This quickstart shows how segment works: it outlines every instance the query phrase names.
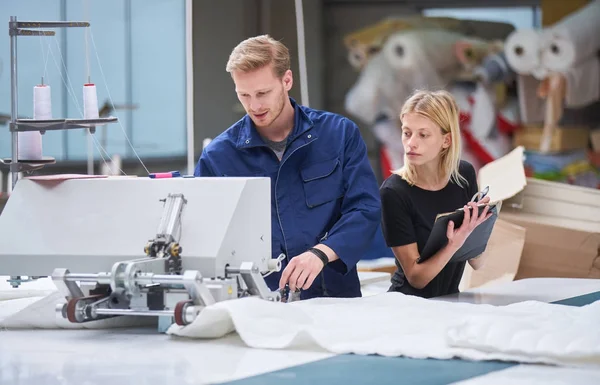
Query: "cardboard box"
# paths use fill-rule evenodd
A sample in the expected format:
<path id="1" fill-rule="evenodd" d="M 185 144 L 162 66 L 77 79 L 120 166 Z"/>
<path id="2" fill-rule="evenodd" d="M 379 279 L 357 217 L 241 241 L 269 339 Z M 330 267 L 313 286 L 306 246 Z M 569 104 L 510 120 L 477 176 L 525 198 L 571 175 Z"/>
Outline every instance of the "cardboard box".
<path id="1" fill-rule="evenodd" d="M 383 272 L 391 274 L 395 273 L 397 268 L 395 262 L 395 258 L 378 258 L 380 259 L 368 260 L 362 260 L 358 262 L 357 267 L 357 271 L 368 272 Z"/>
<path id="2" fill-rule="evenodd" d="M 514 228 L 512 236 L 507 229 L 499 229 L 489 243 L 484 256 L 490 257 L 489 262 L 492 266 L 486 267 L 487 259 L 481 271 L 472 272 L 466 271 L 472 277 L 466 277 L 462 284 L 470 287 L 479 286 L 500 279 L 519 279 L 537 277 L 600 278 L 600 190 L 529 178 L 525 178 L 520 149 L 518 148 L 508 155 L 481 168 L 478 176 L 480 187 L 490 185 L 490 194 L 492 201 L 501 199 L 502 203 L 498 221 L 504 221 L 524 229 L 524 244 L 519 257 L 518 240 L 523 235 Z M 515 240 L 512 251 L 503 248 L 509 248 L 503 242 L 509 243 Z M 517 258 L 520 262 L 515 266 Z"/>
<path id="3" fill-rule="evenodd" d="M 587 149 L 589 144 L 590 132 L 589 128 L 579 127 L 558 127 L 553 132 L 549 152 L 557 152 L 573 150 Z M 515 132 L 513 139 L 514 146 L 523 146 L 528 150 L 539 151 L 543 128 L 538 125 L 527 125 Z"/>
<path id="4" fill-rule="evenodd" d="M 479 270 L 473 270 L 467 263 L 459 288 L 462 291 L 473 287 L 477 287 L 492 283 L 505 282 L 514 280 L 520 265 L 521 259 L 526 237 L 526 229 L 498 217 L 496 222 L 486 249 L 480 258 L 484 259 L 484 264 Z"/>
<path id="5" fill-rule="evenodd" d="M 577 186 L 564 183 L 554 182 L 531 178 L 527 178 L 527 183 L 525 188 L 520 193 L 504 202 L 504 207 L 520 208 L 521 212 L 571 220 L 595 223 L 600 223 L 600 190 Z M 577 227 L 586 226 L 577 223 L 571 224 Z"/>
<path id="6" fill-rule="evenodd" d="M 515 279 L 539 277 L 589 278 L 600 278 L 600 224 L 598 223 L 528 213 L 512 209 L 504 209 L 501 213 L 499 218 L 526 228 L 525 243 Z"/>
<path id="7" fill-rule="evenodd" d="M 539 277 L 596 278 L 600 278 L 600 190 L 577 186 L 528 178 L 526 186 L 521 193 L 505 202 L 499 217 L 510 222 L 526 228 L 526 240 L 517 274 L 515 279 Z"/>

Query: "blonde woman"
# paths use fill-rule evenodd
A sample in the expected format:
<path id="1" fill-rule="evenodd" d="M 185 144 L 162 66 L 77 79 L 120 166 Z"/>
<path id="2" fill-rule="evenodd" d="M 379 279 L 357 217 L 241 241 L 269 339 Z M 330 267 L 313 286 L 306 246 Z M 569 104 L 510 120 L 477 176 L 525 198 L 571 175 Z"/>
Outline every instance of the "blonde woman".
<path id="1" fill-rule="evenodd" d="M 471 211 L 467 206 L 475 206 L 471 199 L 478 191 L 475 169 L 471 164 L 461 159 L 461 144 L 458 107 L 452 95 L 445 91 L 418 91 L 407 100 L 402 109 L 400 116 L 402 124 L 402 139 L 405 151 L 405 165 L 385 180 L 380 189 L 382 208 L 382 226 L 387 245 L 391 247 L 396 258 L 397 269 L 392 278 L 392 284 L 389 290 L 427 298 L 456 293 L 465 267 L 465 262 L 450 262 L 451 257 L 463 244 L 470 233 L 490 216 L 487 205 L 481 214 L 477 216 L 478 210 Z M 461 207 L 466 208 L 463 224 L 457 229 L 451 221 L 447 230 L 448 244 L 433 256 L 421 263 L 417 263 L 421 251 L 425 245 L 433 226 L 437 214 L 456 210 Z M 481 258 L 469 259 L 469 264 L 475 269 L 480 268 Z M 478 202 L 484 204 L 489 203 L 489 196 Z"/>

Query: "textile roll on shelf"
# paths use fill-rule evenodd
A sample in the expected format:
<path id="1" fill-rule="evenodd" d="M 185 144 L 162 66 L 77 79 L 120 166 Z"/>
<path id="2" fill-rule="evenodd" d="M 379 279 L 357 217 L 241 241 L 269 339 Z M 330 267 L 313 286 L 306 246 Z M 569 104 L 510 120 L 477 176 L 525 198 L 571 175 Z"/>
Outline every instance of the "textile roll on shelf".
<path id="1" fill-rule="evenodd" d="M 600 0 L 596 0 L 591 2 L 586 6 L 572 13 L 550 27 L 546 28 L 543 32 L 543 46 L 542 61 L 547 68 L 554 71 L 563 72 L 588 59 L 597 55 L 600 50 Z"/>
<path id="2" fill-rule="evenodd" d="M 547 71 L 543 65 L 540 55 L 541 35 L 539 31 L 532 29 L 521 29 L 513 32 L 507 37 L 505 44 L 505 52 L 507 61 L 514 71 L 521 75 L 532 75 L 539 79 L 543 79 L 547 75 Z"/>
<path id="3" fill-rule="evenodd" d="M 532 75 L 540 80 L 545 78 L 550 71 L 563 73 L 596 56 L 600 50 L 600 0 L 595 0 L 586 6 L 564 18 L 555 24 L 541 30 L 529 29 L 522 29 L 514 31 L 506 38 L 505 53 L 510 66 L 518 73 L 522 75 Z"/>
<path id="4" fill-rule="evenodd" d="M 587 106 L 599 100 L 600 100 L 600 57 L 594 56 L 586 60 L 575 65 L 571 68 L 567 69 L 563 74 L 566 82 L 565 103 L 566 107 L 571 108 L 579 108 Z M 597 40 L 600 41 L 600 35 L 598 35 Z M 600 24 L 600 20 L 597 22 Z"/>
<path id="5" fill-rule="evenodd" d="M 439 29 L 405 31 L 388 37 L 382 52 L 388 64 L 401 75 L 410 77 L 414 88 L 421 88 L 426 86 L 430 88 L 440 88 L 445 86 L 460 73 L 463 66 L 455 54 L 455 44 L 464 39 L 463 35 L 450 31 Z"/>

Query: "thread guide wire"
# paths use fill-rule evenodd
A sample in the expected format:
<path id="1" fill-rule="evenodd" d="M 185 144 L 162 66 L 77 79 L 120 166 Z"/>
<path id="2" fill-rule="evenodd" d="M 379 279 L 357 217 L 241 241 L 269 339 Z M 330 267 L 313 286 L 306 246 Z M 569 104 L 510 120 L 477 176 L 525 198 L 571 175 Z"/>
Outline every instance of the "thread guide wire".
<path id="1" fill-rule="evenodd" d="M 46 164 L 55 163 L 55 158 L 45 156 L 40 160 L 27 161 L 18 159 L 17 149 L 18 139 L 18 132 L 37 131 L 43 134 L 45 131 L 54 130 L 77 129 L 86 128 L 93 134 L 97 126 L 118 122 L 118 118 L 112 116 L 92 119 L 51 119 L 47 120 L 25 119 L 17 119 L 17 103 L 18 99 L 17 76 L 17 47 L 16 40 L 17 36 L 55 36 L 55 31 L 46 31 L 37 29 L 53 28 L 90 27 L 90 22 L 68 21 L 17 21 L 13 15 L 9 22 L 9 35 L 11 39 L 11 117 L 9 127 L 12 137 L 12 159 L 0 159 L 1 164 L 10 165 L 13 181 L 13 188 L 18 180 L 18 173 L 22 171 L 29 171 L 41 168 Z"/>

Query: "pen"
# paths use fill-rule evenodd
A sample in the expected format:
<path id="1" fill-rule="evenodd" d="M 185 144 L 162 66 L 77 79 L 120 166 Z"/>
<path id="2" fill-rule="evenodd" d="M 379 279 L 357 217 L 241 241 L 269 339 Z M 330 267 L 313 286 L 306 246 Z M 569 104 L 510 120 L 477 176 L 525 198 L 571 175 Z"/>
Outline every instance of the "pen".
<path id="1" fill-rule="evenodd" d="M 484 199 L 487 195 L 489 191 L 489 186 L 486 186 L 483 190 L 474 194 L 471 200 L 471 202 L 477 202 L 480 200 Z"/>

